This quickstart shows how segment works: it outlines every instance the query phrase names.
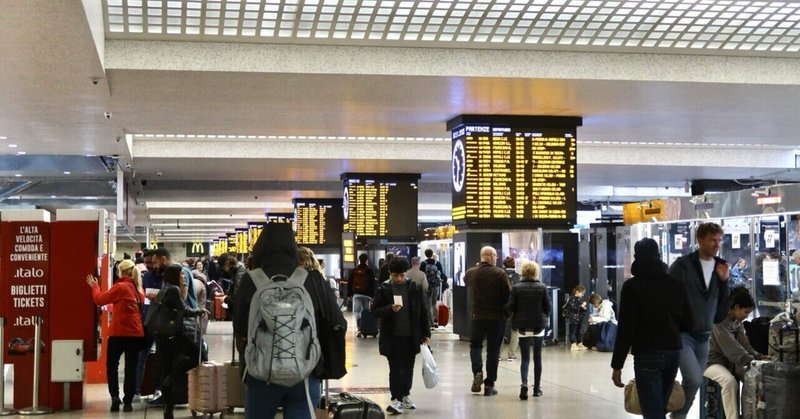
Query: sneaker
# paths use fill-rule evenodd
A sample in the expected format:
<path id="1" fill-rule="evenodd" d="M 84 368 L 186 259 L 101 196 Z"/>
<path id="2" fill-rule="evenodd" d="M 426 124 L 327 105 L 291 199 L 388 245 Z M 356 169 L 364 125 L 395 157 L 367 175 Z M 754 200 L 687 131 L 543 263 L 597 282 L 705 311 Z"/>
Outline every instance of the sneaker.
<path id="1" fill-rule="evenodd" d="M 390 404 L 387 408 L 386 410 L 391 413 L 397 414 L 401 414 L 404 413 L 403 407 L 403 403 L 401 401 L 393 399 Z"/>
<path id="2" fill-rule="evenodd" d="M 520 400 L 527 400 L 528 398 L 528 392 L 527 385 L 522 385 L 520 389 L 520 392 L 519 396 Z"/>
<path id="3" fill-rule="evenodd" d="M 137 403 L 141 402 L 142 399 L 140 394 L 136 393 L 138 394 L 135 394 L 132 400 L 132 403 Z"/>
<path id="4" fill-rule="evenodd" d="M 534 387 L 533 390 L 533 396 L 536 397 L 540 397 L 544 394 L 543 393 L 540 387 Z"/>
<path id="5" fill-rule="evenodd" d="M 122 403 L 120 399 L 118 398 L 112 398 L 111 402 L 110 411 L 113 412 L 117 412 L 120 410 L 120 406 Z"/>
<path id="6" fill-rule="evenodd" d="M 480 392 L 481 391 L 481 387 L 483 383 L 483 374 L 484 373 L 480 372 L 474 374 L 473 383 L 472 382 L 471 392 L 476 393 Z"/>
<path id="7" fill-rule="evenodd" d="M 518 358 L 514 355 L 508 355 L 508 357 L 507 361 L 509 362 L 513 362 Z"/>
<path id="8" fill-rule="evenodd" d="M 158 394 L 154 396 L 155 397 L 146 403 L 150 406 L 153 407 L 163 406 L 164 402 L 164 399 L 162 394 L 160 393 L 156 393 Z"/>
<path id="9" fill-rule="evenodd" d="M 582 350 L 587 350 L 588 348 L 584 345 L 581 343 L 577 343 L 578 348 Z"/>
<path id="10" fill-rule="evenodd" d="M 498 394 L 497 390 L 493 387 L 495 386 L 490 386 L 486 385 L 488 386 L 484 386 L 484 396 L 494 396 Z"/>
<path id="11" fill-rule="evenodd" d="M 576 343 L 574 343 L 570 346 L 570 350 L 573 351 L 577 351 L 582 350 Z"/>
<path id="12" fill-rule="evenodd" d="M 405 396 L 402 400 L 402 407 L 405 409 L 416 409 L 416 407 L 415 403 L 411 400 L 409 396 Z"/>
<path id="13" fill-rule="evenodd" d="M 125 403 L 123 407 L 123 411 L 126 412 L 132 412 L 133 410 L 132 404 L 129 403 Z"/>

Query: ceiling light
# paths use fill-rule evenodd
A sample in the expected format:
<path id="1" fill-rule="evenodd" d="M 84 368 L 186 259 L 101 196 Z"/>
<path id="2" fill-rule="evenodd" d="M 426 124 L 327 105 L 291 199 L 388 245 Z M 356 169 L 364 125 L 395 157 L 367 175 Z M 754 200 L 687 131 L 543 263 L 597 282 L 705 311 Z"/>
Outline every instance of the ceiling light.
<path id="1" fill-rule="evenodd" d="M 293 209 L 294 207 L 291 202 L 279 202 L 239 201 L 235 202 L 211 201 L 147 201 L 146 206 L 149 209 L 164 209 L 168 208 L 189 209 L 216 208 L 227 207 L 245 209 L 263 209 L 267 208 L 274 209 Z"/>
<path id="2" fill-rule="evenodd" d="M 27 153 L 23 151 L 19 151 L 15 154 L 19 155 L 23 155 L 27 154 Z"/>
<path id="3" fill-rule="evenodd" d="M 8 147 L 12 148 L 16 148 L 19 146 L 16 144 L 9 144 Z"/>
<path id="4" fill-rule="evenodd" d="M 72 173 L 69 171 L 64 171 L 63 174 L 65 175 L 69 175 Z"/>
<path id="5" fill-rule="evenodd" d="M 251 220 L 254 222 L 265 222 L 266 220 L 265 215 L 253 214 L 152 214 L 149 219 L 227 219 L 240 219 Z"/>
<path id="6" fill-rule="evenodd" d="M 14 174 L 15 177 L 22 177 L 22 175 L 18 173 Z"/>

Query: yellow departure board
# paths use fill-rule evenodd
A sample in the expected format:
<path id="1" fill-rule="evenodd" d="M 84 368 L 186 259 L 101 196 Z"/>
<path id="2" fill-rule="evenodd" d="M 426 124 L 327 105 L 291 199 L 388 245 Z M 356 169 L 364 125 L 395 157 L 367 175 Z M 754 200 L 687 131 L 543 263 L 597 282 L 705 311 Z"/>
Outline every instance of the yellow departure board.
<path id="1" fill-rule="evenodd" d="M 344 183 L 343 202 L 344 230 L 354 232 L 357 238 L 368 237 L 373 238 L 412 239 L 416 237 L 417 230 L 418 174 L 363 174 L 347 173 L 342 175 Z"/>
<path id="2" fill-rule="evenodd" d="M 341 245 L 343 226 L 343 205 L 341 199 L 294 199 L 295 212 L 296 238 L 298 245 L 312 246 L 317 245 L 332 245 L 337 246 Z"/>
<path id="3" fill-rule="evenodd" d="M 265 223 L 256 223 L 248 222 L 248 251 L 252 252 L 254 244 L 258 239 L 263 230 Z"/>
<path id="4" fill-rule="evenodd" d="M 561 118 L 511 117 L 507 120 L 500 116 L 471 116 L 448 125 L 452 133 L 453 222 L 457 225 L 488 226 L 501 226 L 572 225 L 576 222 L 577 177 L 576 129 L 580 118 Z"/>

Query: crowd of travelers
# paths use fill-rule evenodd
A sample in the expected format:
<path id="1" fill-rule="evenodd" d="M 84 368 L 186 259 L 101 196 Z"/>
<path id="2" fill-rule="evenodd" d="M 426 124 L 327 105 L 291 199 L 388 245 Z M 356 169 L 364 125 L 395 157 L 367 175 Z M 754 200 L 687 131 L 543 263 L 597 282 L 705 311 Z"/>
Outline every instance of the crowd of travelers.
<path id="1" fill-rule="evenodd" d="M 210 317 L 221 318 L 213 301 L 223 294 L 227 312 L 222 318 L 232 320 L 234 341 L 239 353 L 242 377 L 247 387 L 245 406 L 247 418 L 272 418 L 281 407 L 285 417 L 312 418 L 320 402 L 323 380 L 345 376 L 345 306 L 351 305 L 360 336 L 362 321 L 368 313 L 380 321 L 379 352 L 388 360 L 391 401 L 386 410 L 396 415 L 417 407 L 411 396 L 415 359 L 437 325 L 437 307 L 448 280 L 430 248 L 424 258 L 387 255 L 376 275 L 366 254 L 360 254 L 358 265 L 348 273 L 345 286 L 324 276 L 324 261 L 316 258 L 311 249 L 297 246 L 290 225 L 270 223 L 254 245 L 252 255 L 243 263 L 234 255 L 194 259 L 175 264 L 166 248 L 147 250 L 133 260 L 127 256 L 115 266 L 114 285 L 104 292 L 91 274 L 86 280 L 96 305 L 113 305 L 106 355 L 110 411 L 130 411 L 142 390 L 148 358 L 158 355 L 154 397 L 149 404 L 164 406 L 164 418 L 172 418 L 175 404 L 185 403 L 186 373 L 208 355 L 203 337 Z M 723 229 L 714 223 L 704 223 L 697 230 L 698 250 L 677 259 L 670 267 L 662 261 L 657 241 L 645 238 L 635 244 L 631 276 L 622 287 L 618 307 L 596 293 L 584 300 L 586 289 L 579 285 L 571 290 L 560 309 L 567 327 L 567 350 L 578 351 L 590 349 L 611 352 L 612 382 L 622 388 L 622 369 L 629 353 L 633 355 L 635 383 L 644 418 L 665 418 L 676 374 L 680 369 L 685 403 L 671 413 L 673 418 L 683 418 L 691 408 L 704 376 L 721 384 L 724 407 L 738 412 L 738 384 L 748 361 L 764 358 L 748 344 L 741 322 L 749 316 L 755 305 L 747 288 L 729 288 L 730 268 L 718 255 Z M 473 378 L 471 391 L 495 397 L 501 346 L 506 338 L 509 361 L 517 360 L 517 346 L 520 354 L 520 400 L 542 396 L 542 350 L 554 305 L 536 262 L 505 259 L 499 268 L 496 248 L 482 247 L 479 262 L 465 272 L 464 280 L 470 302 L 470 356 Z M 284 304 L 297 310 L 291 317 L 303 321 L 293 332 L 308 330 L 305 362 L 297 362 L 298 370 L 275 380 L 268 351 L 261 346 L 279 337 L 282 325 L 263 315 L 290 289 L 298 298 Z M 125 355 L 125 379 L 120 399 L 118 376 L 119 358 Z M 530 358 L 535 366 L 529 393 Z"/>

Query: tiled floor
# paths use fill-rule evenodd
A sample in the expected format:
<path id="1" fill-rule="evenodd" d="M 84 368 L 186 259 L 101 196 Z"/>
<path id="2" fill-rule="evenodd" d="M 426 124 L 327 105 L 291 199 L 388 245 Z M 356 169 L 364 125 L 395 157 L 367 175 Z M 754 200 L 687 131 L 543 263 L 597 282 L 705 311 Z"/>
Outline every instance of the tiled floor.
<path id="1" fill-rule="evenodd" d="M 625 413 L 623 406 L 623 391 L 611 384 L 610 354 L 589 351 L 571 352 L 560 346 L 546 347 L 543 353 L 542 397 L 522 401 L 518 400 L 519 384 L 519 362 L 501 361 L 497 386 L 500 395 L 491 398 L 470 393 L 471 376 L 468 343 L 459 341 L 449 327 L 435 331 L 431 344 L 441 372 L 441 384 L 431 391 L 424 388 L 420 373 L 416 373 L 412 397 L 419 408 L 415 411 L 408 411 L 404 414 L 418 419 L 447 417 L 466 418 L 615 418 L 636 417 Z M 384 357 L 378 354 L 377 339 L 355 339 L 355 332 L 349 331 L 347 340 L 348 360 L 348 374 L 341 380 L 331 381 L 330 386 L 334 388 L 388 388 L 388 365 Z M 55 413 L 48 418 L 145 418 L 144 406 L 138 404 L 132 413 L 108 413 L 106 385 L 87 385 L 87 405 L 80 411 Z M 231 324 L 227 322 L 211 323 L 206 337 L 211 349 L 210 354 L 211 360 L 224 361 L 230 358 L 231 351 Z M 388 393 L 364 395 L 385 407 L 390 398 Z M 630 357 L 622 374 L 625 379 L 633 378 L 632 360 Z M 148 409 L 147 416 L 151 418 L 161 418 L 161 409 Z M 192 417 L 186 408 L 176 410 L 176 417 Z M 699 417 L 696 402 L 691 417 Z M 229 417 L 244 417 L 242 411 L 238 411 Z M 7 381 L 6 391 L 10 392 L 11 383 Z M 530 377 L 531 383 L 533 371 L 531 365 Z"/>

